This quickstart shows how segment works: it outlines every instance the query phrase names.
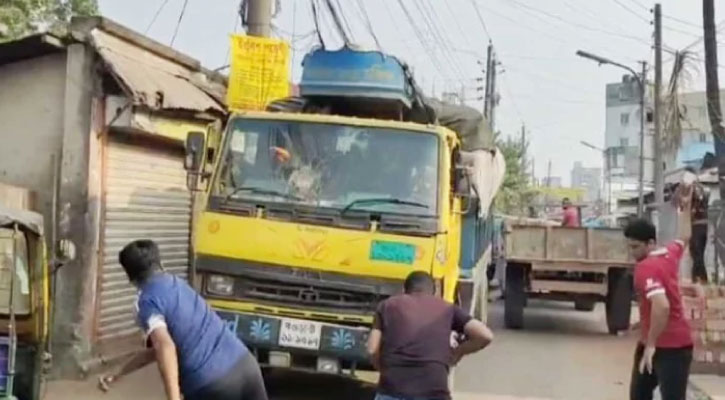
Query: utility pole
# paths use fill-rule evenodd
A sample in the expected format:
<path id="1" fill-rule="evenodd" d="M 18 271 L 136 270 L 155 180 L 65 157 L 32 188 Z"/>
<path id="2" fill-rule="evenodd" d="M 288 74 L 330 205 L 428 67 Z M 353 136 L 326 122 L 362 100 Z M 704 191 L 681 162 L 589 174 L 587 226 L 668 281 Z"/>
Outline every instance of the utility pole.
<path id="1" fill-rule="evenodd" d="M 662 84 L 662 21 L 661 4 L 657 3 L 654 7 L 654 20 L 655 32 L 654 36 L 655 48 L 655 69 L 654 96 L 654 136 L 653 140 L 654 150 L 654 180 L 655 202 L 655 224 L 660 231 L 659 214 L 664 203 L 664 186 L 663 163 L 662 154 L 663 150 L 662 141 L 662 120 L 661 122 L 662 110 L 661 92 Z"/>
<path id="2" fill-rule="evenodd" d="M 249 0 L 247 7 L 248 33 L 250 36 L 265 37 L 271 37 L 272 0 Z"/>
<path id="3" fill-rule="evenodd" d="M 490 105 L 490 116 L 489 121 L 492 132 L 495 132 L 495 110 L 497 106 L 497 93 L 496 86 L 497 64 L 495 50 L 492 54 L 491 71 L 491 82 Z"/>
<path id="4" fill-rule="evenodd" d="M 538 186 L 538 182 L 536 177 L 535 160 L 536 162 L 535 157 L 532 157 L 531 168 L 531 184 L 534 186 Z"/>
<path id="5" fill-rule="evenodd" d="M 641 218 L 644 212 L 644 180 L 645 158 L 644 154 L 645 136 L 645 121 L 646 117 L 645 104 L 646 88 L 647 62 L 642 60 L 642 70 L 640 78 L 638 79 L 640 94 L 640 138 L 639 161 L 638 195 L 637 216 Z"/>
<path id="6" fill-rule="evenodd" d="M 493 45 L 489 42 L 487 49 L 486 73 L 485 81 L 484 104 L 484 116 L 490 123 L 491 90 L 491 78 L 493 50 Z"/>
<path id="7" fill-rule="evenodd" d="M 718 169 L 720 196 L 720 214 L 718 219 L 719 223 L 715 228 L 717 238 L 725 238 L 725 224 L 722 217 L 725 210 L 725 166 L 725 130 L 723 126 L 719 87 L 717 43 L 717 34 L 715 22 L 715 7 L 714 0 L 703 0 L 703 19 L 705 58 L 706 86 L 708 113 L 715 145 L 715 151 Z M 725 246 L 721 240 L 716 240 L 716 252 L 720 257 L 721 263 L 725 262 Z M 716 263 L 716 283 L 719 279 L 719 267 Z"/>
<path id="8" fill-rule="evenodd" d="M 527 151 L 526 140 L 526 131 L 525 126 L 526 125 L 522 124 L 521 131 L 521 147 L 522 151 L 521 162 L 521 169 L 526 175 L 526 155 Z"/>
<path id="9" fill-rule="evenodd" d="M 551 177 L 552 169 L 552 162 L 550 158 L 548 162 L 547 178 L 546 187 L 550 188 L 551 186 L 551 181 L 552 175 Z"/>

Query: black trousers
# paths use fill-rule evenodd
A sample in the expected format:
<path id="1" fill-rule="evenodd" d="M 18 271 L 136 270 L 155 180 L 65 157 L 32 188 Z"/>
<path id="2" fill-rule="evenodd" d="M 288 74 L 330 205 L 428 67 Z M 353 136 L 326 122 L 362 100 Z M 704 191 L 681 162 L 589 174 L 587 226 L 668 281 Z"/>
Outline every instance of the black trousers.
<path id="1" fill-rule="evenodd" d="M 225 376 L 204 387 L 195 393 L 189 396 L 184 396 L 188 400 L 268 400 L 268 399 L 262 375 L 258 363 L 252 354 L 246 354 Z"/>
<path id="2" fill-rule="evenodd" d="M 669 349 L 671 348 L 658 348 L 653 359 L 653 373 L 649 374 L 646 370 L 644 374 L 639 373 L 639 366 L 644 350 L 643 344 L 638 344 L 635 353 L 630 389 L 630 400 L 652 400 L 655 388 L 659 387 L 662 400 L 685 400 L 687 391 L 690 367 L 692 359 L 692 347 Z"/>
<path id="3" fill-rule="evenodd" d="M 689 245 L 693 263 L 692 268 L 692 278 L 693 282 L 697 280 L 703 283 L 708 282 L 708 277 L 705 265 L 704 255 L 707 244 L 708 234 L 708 224 L 692 224 L 692 234 Z"/>

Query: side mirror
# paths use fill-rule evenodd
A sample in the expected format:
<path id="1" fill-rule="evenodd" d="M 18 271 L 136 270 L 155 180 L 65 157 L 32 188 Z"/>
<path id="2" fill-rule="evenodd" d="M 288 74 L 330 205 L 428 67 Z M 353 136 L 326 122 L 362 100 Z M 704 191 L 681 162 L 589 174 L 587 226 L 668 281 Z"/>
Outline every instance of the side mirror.
<path id="1" fill-rule="evenodd" d="M 185 147 L 185 152 L 184 167 L 187 172 L 187 187 L 192 191 L 198 190 L 199 175 L 202 173 L 204 156 L 206 152 L 205 145 L 205 134 L 202 132 L 188 132 Z"/>
<path id="2" fill-rule="evenodd" d="M 204 154 L 205 136 L 203 132 L 189 132 L 186 139 L 185 150 L 186 153 L 184 165 L 185 169 L 190 172 L 200 172 Z"/>
<path id="3" fill-rule="evenodd" d="M 478 197 L 475 193 L 468 167 L 459 164 L 455 169 L 454 180 L 454 196 L 460 198 L 463 205 L 461 212 L 461 214 L 468 214 L 473 209 Z"/>

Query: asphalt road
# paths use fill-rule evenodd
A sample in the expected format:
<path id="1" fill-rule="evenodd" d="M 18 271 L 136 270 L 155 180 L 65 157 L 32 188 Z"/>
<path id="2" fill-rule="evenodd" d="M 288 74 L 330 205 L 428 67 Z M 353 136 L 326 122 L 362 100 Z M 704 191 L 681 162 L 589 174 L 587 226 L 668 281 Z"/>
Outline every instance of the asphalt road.
<path id="1" fill-rule="evenodd" d="M 628 398 L 627 390 L 631 365 L 631 359 L 636 340 L 634 332 L 623 336 L 610 336 L 606 330 L 604 306 L 600 304 L 591 312 L 574 311 L 573 303 L 550 302 L 531 299 L 525 311 L 525 329 L 517 331 L 503 329 L 503 307 L 501 303 L 489 304 L 489 322 L 496 336 L 494 344 L 482 352 L 465 359 L 455 371 L 455 388 L 456 392 L 509 396 L 513 399 L 526 398 L 566 400 L 620 400 Z"/>
<path id="2" fill-rule="evenodd" d="M 531 300 L 525 312 L 525 330 L 511 331 L 502 328 L 503 311 L 501 303 L 490 304 L 489 321 L 496 335 L 495 343 L 483 352 L 465 359 L 454 373 L 454 400 L 622 400 L 628 398 L 627 393 L 632 353 L 636 340 L 634 332 L 620 337 L 607 335 L 603 306 L 599 305 L 593 312 L 576 312 L 571 304 L 537 301 Z M 272 400 L 371 400 L 374 396 L 374 385 L 335 376 L 324 376 L 279 370 L 266 372 L 266 384 Z M 139 400 L 164 399 L 160 378 L 154 365 L 117 383 L 112 392 L 103 394 L 98 391 L 93 380 L 85 382 L 55 382 L 50 385 L 45 400 L 88 400 L 92 399 L 119 400 L 131 398 Z"/>

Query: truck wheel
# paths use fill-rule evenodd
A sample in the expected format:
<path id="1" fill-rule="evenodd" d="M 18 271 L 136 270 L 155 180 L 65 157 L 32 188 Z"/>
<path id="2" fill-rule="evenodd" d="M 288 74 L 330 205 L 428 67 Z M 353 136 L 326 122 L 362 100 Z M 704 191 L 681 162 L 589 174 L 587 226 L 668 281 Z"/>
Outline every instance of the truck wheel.
<path id="1" fill-rule="evenodd" d="M 526 269 L 524 265 L 518 264 L 508 264 L 506 270 L 506 294 L 504 302 L 504 317 L 505 327 L 511 329 L 521 329 L 523 326 L 523 312 L 526 301 L 526 282 L 525 275 Z"/>
<path id="2" fill-rule="evenodd" d="M 609 334 L 616 334 L 629 328 L 631 315 L 631 306 L 633 291 L 632 277 L 626 269 L 618 268 L 609 269 L 608 278 L 608 290 L 606 304 L 606 315 Z"/>
<path id="3" fill-rule="evenodd" d="M 584 311 L 589 312 L 594 310 L 596 304 L 596 300 L 586 299 L 579 299 L 575 300 L 575 309 L 578 311 Z"/>

